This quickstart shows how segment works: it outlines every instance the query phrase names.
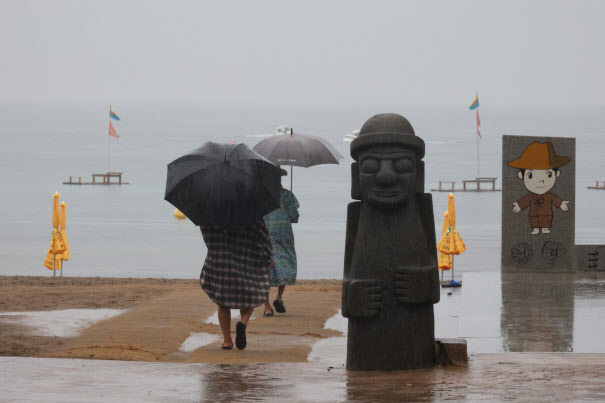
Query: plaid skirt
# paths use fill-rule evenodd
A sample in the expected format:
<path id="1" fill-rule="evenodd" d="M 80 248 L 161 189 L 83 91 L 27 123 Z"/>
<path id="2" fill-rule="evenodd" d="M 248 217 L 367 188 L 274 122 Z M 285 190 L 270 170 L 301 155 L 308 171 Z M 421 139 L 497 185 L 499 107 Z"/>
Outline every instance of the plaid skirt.
<path id="1" fill-rule="evenodd" d="M 200 284 L 211 300 L 220 306 L 230 309 L 244 309 L 258 306 L 264 303 L 269 293 L 269 269 L 272 254 L 271 243 L 265 223 L 261 219 L 251 226 L 239 228 L 226 228 L 214 226 L 200 226 L 204 241 L 208 249 L 208 253 L 200 277 Z"/>

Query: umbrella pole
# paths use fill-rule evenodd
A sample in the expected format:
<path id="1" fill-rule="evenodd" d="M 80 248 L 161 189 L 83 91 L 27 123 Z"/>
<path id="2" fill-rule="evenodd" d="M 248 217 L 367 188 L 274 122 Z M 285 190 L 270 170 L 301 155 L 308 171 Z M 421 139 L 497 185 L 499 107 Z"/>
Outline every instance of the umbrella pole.
<path id="1" fill-rule="evenodd" d="M 452 282 L 454 279 L 454 255 L 452 255 Z"/>
<path id="2" fill-rule="evenodd" d="M 60 277 L 64 277 L 62 275 L 62 271 L 64 263 L 62 262 L 61 268 L 60 271 Z"/>
<path id="3" fill-rule="evenodd" d="M 293 167 L 291 164 L 291 189 L 290 189 L 292 193 L 292 191 L 293 185 L 292 187 L 293 181 Z"/>
<path id="4" fill-rule="evenodd" d="M 53 277 L 56 277 L 56 254 L 53 253 Z"/>

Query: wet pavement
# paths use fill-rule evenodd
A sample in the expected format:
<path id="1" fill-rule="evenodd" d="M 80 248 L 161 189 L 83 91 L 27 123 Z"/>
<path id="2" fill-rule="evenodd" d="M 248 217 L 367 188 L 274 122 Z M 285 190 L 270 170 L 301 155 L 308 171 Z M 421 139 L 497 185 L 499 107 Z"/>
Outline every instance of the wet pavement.
<path id="1" fill-rule="evenodd" d="M 89 402 L 114 401 L 398 401 L 467 400 L 510 400 L 535 401 L 604 400 L 605 396 L 602 380 L 605 376 L 605 354 L 555 353 L 504 353 L 473 356 L 468 365 L 463 367 L 438 367 L 426 370 L 387 372 L 348 372 L 342 367 L 331 367 L 317 363 L 249 364 L 228 365 L 206 364 L 184 364 L 40 358 L 0 357 L 0 365 L 5 371 L 0 381 L 1 401 Z"/>
<path id="2" fill-rule="evenodd" d="M 535 274 L 465 273 L 461 289 L 442 289 L 442 301 L 435 306 L 436 337 L 461 337 L 467 339 L 470 356 L 469 365 L 459 367 L 438 367 L 427 370 L 388 372 L 350 372 L 345 370 L 346 340 L 344 336 L 319 340 L 314 346 L 307 363 L 268 363 L 228 365 L 156 363 L 67 359 L 0 357 L 0 366 L 5 370 L 0 380 L 1 401 L 198 401 L 245 401 L 254 400 L 277 401 L 316 401 L 471 400 L 605 400 L 605 343 L 601 343 L 605 330 L 605 277 L 584 277 L 562 274 Z M 346 331 L 346 321 L 337 315 L 326 323 L 326 327 Z"/>

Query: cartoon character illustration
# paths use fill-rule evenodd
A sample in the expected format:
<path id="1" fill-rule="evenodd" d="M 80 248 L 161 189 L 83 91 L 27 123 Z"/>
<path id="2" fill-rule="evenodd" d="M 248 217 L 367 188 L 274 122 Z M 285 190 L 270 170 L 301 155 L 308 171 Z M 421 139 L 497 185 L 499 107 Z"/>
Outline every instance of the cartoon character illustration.
<path id="1" fill-rule="evenodd" d="M 551 142 L 540 143 L 535 141 L 525 149 L 520 158 L 508 162 L 509 166 L 519 169 L 518 177 L 524 181 L 524 185 L 531 193 L 513 203 L 513 212 L 517 213 L 529 207 L 529 221 L 532 228 L 531 234 L 536 235 L 540 233 L 549 233 L 552 226 L 553 214 L 552 204 L 563 211 L 567 211 L 569 201 L 564 201 L 556 195 L 549 192 L 554 186 L 557 179 L 562 173 L 559 168 L 571 161 L 570 157 L 556 155 L 554 148 Z"/>

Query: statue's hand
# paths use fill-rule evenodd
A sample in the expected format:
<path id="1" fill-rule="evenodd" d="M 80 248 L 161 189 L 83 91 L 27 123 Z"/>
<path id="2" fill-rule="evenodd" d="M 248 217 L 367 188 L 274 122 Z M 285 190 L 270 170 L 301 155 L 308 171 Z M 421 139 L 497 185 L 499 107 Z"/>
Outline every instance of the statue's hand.
<path id="1" fill-rule="evenodd" d="M 346 292 L 347 294 L 343 311 L 346 311 L 346 317 L 355 318 L 360 318 L 376 316 L 379 312 L 382 306 L 382 290 L 379 282 L 370 280 L 353 280 L 348 284 Z"/>
<path id="2" fill-rule="evenodd" d="M 569 201 L 562 201 L 561 206 L 560 204 L 560 209 L 563 211 L 568 211 L 568 205 Z"/>
<path id="3" fill-rule="evenodd" d="M 427 266 L 423 267 L 412 266 L 398 267 L 396 274 L 395 293 L 399 302 L 405 304 L 422 304 L 435 303 L 439 302 L 440 296 L 440 292 L 438 275 L 438 271 L 436 267 Z"/>
<path id="4" fill-rule="evenodd" d="M 514 202 L 513 205 L 513 211 L 514 213 L 518 213 L 522 210 L 521 209 L 518 203 L 516 202 Z"/>

